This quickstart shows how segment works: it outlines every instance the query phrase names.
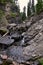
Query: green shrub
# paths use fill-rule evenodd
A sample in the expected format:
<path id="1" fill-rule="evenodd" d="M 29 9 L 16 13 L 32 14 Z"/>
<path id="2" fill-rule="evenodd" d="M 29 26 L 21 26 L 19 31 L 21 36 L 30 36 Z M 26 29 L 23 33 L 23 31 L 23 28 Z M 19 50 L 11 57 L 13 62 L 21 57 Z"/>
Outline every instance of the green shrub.
<path id="1" fill-rule="evenodd" d="M 1 3 L 11 2 L 12 4 L 13 0 L 0 0 L 0 4 Z"/>
<path id="2" fill-rule="evenodd" d="M 17 13 L 15 13 L 11 12 L 11 15 L 14 19 L 16 17 Z"/>
<path id="3" fill-rule="evenodd" d="M 42 11 L 43 7 L 42 9 L 43 5 L 43 3 L 42 5 L 43 1 L 41 0 L 37 0 L 36 9 L 37 14 L 38 14 Z"/>
<path id="4" fill-rule="evenodd" d="M 4 11 L 0 10 L 0 20 L 4 14 Z"/>
<path id="5" fill-rule="evenodd" d="M 43 65 L 43 58 L 41 58 L 40 60 L 39 58 L 39 63 L 42 65 Z"/>

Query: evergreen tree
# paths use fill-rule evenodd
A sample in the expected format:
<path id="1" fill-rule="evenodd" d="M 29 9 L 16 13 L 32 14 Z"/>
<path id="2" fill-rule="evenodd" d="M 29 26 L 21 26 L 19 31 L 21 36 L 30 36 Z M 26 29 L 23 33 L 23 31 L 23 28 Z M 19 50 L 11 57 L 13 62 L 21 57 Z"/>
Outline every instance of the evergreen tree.
<path id="1" fill-rule="evenodd" d="M 22 16 L 21 15 L 23 22 L 26 18 L 26 7 L 24 5 Z"/>
<path id="2" fill-rule="evenodd" d="M 34 0 L 32 0 L 32 13 L 36 12 L 35 11 L 34 2 Z"/>
<path id="3" fill-rule="evenodd" d="M 43 8 L 43 3 L 42 5 L 43 1 L 41 0 L 37 0 L 36 11 L 38 13 L 40 13 Z"/>
<path id="4" fill-rule="evenodd" d="M 30 3 L 28 3 L 27 10 L 27 16 L 29 17 L 31 14 Z"/>

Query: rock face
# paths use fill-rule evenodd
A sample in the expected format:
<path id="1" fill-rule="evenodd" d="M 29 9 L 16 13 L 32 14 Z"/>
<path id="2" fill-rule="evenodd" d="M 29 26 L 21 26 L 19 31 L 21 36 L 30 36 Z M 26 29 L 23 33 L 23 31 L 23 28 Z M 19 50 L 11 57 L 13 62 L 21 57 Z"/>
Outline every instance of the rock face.
<path id="1" fill-rule="evenodd" d="M 35 18 L 35 20 L 33 19 L 32 20 L 29 20 L 31 22 L 23 23 L 23 24 L 19 24 L 19 25 L 17 25 L 11 29 L 11 30 L 13 29 L 13 31 L 11 31 L 11 32 L 14 32 L 10 35 L 9 33 L 8 36 L 11 36 L 7 38 L 7 40 L 6 40 L 6 37 L 5 38 L 1 39 L 1 36 L 0 39 L 2 43 L 0 43 L 1 44 L 3 45 L 3 42 L 4 42 L 4 47 L 5 45 L 8 45 L 9 47 L 7 47 L 7 49 L 3 49 L 2 51 L 0 51 L 1 58 L 0 57 L 1 61 L 0 61 L 1 64 L 1 61 L 3 61 L 3 58 L 6 58 L 7 57 L 7 59 L 5 61 L 10 63 L 10 64 L 12 64 L 12 65 L 38 65 L 39 64 L 38 59 L 42 57 L 43 58 L 43 18 L 42 19 L 40 18 L 40 19 L 37 19 L 37 17 Z M 11 42 L 13 42 L 14 41 L 13 45 Z M 13 40 L 13 41 L 10 41 L 10 40 Z M 5 52 L 3 52 L 4 50 Z M 12 39 L 12 38 L 14 38 Z M 34 17 L 33 17 L 34 18 Z M 10 32 L 9 32 L 10 33 Z M 2 55 L 1 55 L 2 54 Z"/>

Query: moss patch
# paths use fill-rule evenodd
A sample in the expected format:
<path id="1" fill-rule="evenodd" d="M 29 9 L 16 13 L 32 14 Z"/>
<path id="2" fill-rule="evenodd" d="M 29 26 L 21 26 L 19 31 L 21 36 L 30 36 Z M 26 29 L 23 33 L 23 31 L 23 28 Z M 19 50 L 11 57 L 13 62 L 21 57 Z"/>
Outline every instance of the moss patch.
<path id="1" fill-rule="evenodd" d="M 14 13 L 12 12 L 10 13 L 11 17 L 15 18 L 17 15 L 17 13 Z"/>
<path id="2" fill-rule="evenodd" d="M 39 58 L 39 63 L 42 65 L 43 65 L 43 58 L 41 58 L 40 60 Z"/>
<path id="3" fill-rule="evenodd" d="M 0 10 L 0 20 L 4 14 L 4 11 L 2 10 Z"/>

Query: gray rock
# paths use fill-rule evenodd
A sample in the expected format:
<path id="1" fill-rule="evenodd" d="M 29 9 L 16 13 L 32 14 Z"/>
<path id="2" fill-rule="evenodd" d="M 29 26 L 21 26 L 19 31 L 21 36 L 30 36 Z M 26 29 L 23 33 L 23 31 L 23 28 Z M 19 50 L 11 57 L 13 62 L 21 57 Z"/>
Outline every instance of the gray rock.
<path id="1" fill-rule="evenodd" d="M 0 65 L 4 63 L 3 62 L 0 58 Z"/>
<path id="2" fill-rule="evenodd" d="M 20 40 L 24 37 L 23 36 L 17 33 L 15 33 L 11 35 L 11 38 L 15 40 Z"/>
<path id="3" fill-rule="evenodd" d="M 11 40 L 9 36 L 4 36 L 6 37 L 0 37 L 0 45 L 4 45 L 9 46 L 12 44 L 13 44 L 14 40 L 12 38 Z"/>
<path id="4" fill-rule="evenodd" d="M 19 63 L 23 63 L 28 59 L 29 59 L 31 58 L 25 55 L 24 54 L 24 48 L 20 46 L 16 47 L 18 46 L 13 46 L 11 47 L 7 50 L 8 57 L 9 56 L 13 58 L 13 59 Z"/>

